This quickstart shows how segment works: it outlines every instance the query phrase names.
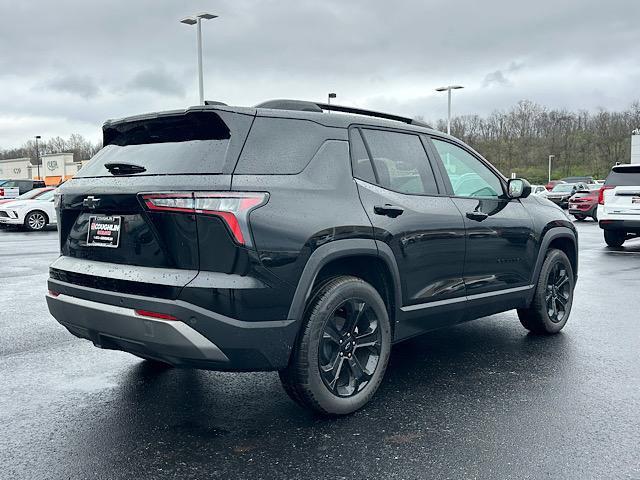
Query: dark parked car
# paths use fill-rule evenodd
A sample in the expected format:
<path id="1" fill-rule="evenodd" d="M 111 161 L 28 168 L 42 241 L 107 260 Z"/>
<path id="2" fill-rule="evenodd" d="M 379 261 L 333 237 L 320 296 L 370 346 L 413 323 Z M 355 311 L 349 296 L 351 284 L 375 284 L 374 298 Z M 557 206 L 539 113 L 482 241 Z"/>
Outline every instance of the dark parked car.
<path id="1" fill-rule="evenodd" d="M 570 315 L 578 263 L 577 234 L 572 222 L 556 207 L 533 195 L 526 180 L 505 178 L 479 154 L 459 140 L 404 117 L 339 106 L 296 101 L 272 101 L 253 108 L 211 105 L 110 121 L 103 126 L 104 148 L 73 178 L 58 189 L 60 257 L 51 265 L 47 301 L 51 314 L 72 333 L 103 348 L 123 350 L 143 358 L 177 366 L 221 370 L 277 370 L 288 394 L 298 403 L 326 414 L 349 414 L 368 402 L 382 381 L 392 344 L 441 327 L 516 308 L 523 327 L 540 335 L 560 332 Z M 330 108 L 347 114 L 327 115 Z"/>
<path id="2" fill-rule="evenodd" d="M 594 184 L 596 183 L 593 177 L 591 176 L 576 176 L 572 177 L 568 177 L 561 179 L 566 183 L 577 183 L 590 184 Z"/>
<path id="3" fill-rule="evenodd" d="M 587 189 L 586 184 L 579 183 L 575 184 L 561 183 L 563 184 L 558 184 L 550 191 L 545 194 L 544 197 L 563 208 L 563 209 L 567 209 L 569 205 L 569 198 L 573 196 L 578 191 Z"/>
<path id="4" fill-rule="evenodd" d="M 545 188 L 549 191 L 551 191 L 556 185 L 565 183 L 567 183 L 562 180 L 550 180 L 545 186 Z"/>
<path id="5" fill-rule="evenodd" d="M 590 216 L 595 221 L 597 221 L 597 212 L 599 193 L 601 186 L 595 183 L 593 184 L 586 185 L 586 188 L 578 190 L 574 195 L 570 197 L 568 208 L 569 214 L 573 215 L 578 220 L 583 220 Z"/>
<path id="6" fill-rule="evenodd" d="M 46 186 L 44 181 L 38 180 L 5 180 L 0 183 L 0 187 L 5 188 L 19 188 L 19 195 L 22 195 L 36 188 L 43 188 Z"/>

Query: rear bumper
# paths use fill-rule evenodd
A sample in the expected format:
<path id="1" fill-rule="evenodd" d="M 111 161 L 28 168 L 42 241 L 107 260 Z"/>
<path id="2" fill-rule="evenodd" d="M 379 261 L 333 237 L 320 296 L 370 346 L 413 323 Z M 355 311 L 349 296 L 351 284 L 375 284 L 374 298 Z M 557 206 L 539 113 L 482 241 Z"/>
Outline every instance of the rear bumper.
<path id="1" fill-rule="evenodd" d="M 127 350 L 141 355 L 168 361 L 170 363 L 179 363 L 180 359 L 192 359 L 225 364 L 229 362 L 228 357 L 213 343 L 183 322 L 147 318 L 136 314 L 134 309 L 104 304 L 66 295 L 53 296 L 48 293 L 47 300 L 50 313 L 75 336 L 92 340 L 94 344 L 101 347 Z"/>
<path id="2" fill-rule="evenodd" d="M 568 213 L 573 215 L 577 214 L 580 215 L 593 216 L 596 212 L 597 208 L 597 204 L 593 205 L 585 204 L 576 204 L 579 208 L 569 208 Z"/>
<path id="3" fill-rule="evenodd" d="M 603 219 L 599 221 L 599 226 L 604 230 L 611 230 L 624 231 L 628 233 L 640 234 L 640 219 L 634 220 Z"/>
<path id="4" fill-rule="evenodd" d="M 57 293 L 46 297 L 49 310 L 56 320 L 74 335 L 91 341 L 101 348 L 125 351 L 139 356 L 160 360 L 176 366 L 228 371 L 280 370 L 286 366 L 296 337 L 298 322 L 292 320 L 253 322 L 247 322 L 227 317 L 180 300 L 170 300 L 112 292 L 85 287 L 50 279 L 48 283 L 49 290 Z M 138 315 L 134 310 L 144 310 L 169 314 L 180 320 L 161 320 Z"/>

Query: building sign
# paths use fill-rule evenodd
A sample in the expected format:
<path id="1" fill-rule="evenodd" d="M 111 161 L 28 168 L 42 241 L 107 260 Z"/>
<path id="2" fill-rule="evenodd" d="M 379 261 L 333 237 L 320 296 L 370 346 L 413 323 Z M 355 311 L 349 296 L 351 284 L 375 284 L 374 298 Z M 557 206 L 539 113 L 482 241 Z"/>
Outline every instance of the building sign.
<path id="1" fill-rule="evenodd" d="M 48 161 L 47 162 L 47 168 L 51 171 L 53 172 L 57 170 L 58 168 L 58 164 L 57 160 L 50 160 Z"/>

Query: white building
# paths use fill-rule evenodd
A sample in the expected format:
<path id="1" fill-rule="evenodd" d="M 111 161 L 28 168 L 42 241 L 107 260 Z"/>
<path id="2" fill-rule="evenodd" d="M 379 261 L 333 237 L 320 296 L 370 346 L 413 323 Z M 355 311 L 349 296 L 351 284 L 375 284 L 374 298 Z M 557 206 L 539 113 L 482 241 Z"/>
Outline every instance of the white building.
<path id="1" fill-rule="evenodd" d="M 29 158 L 19 158 L 17 159 L 10 159 L 0 160 L 0 179 L 31 179 L 32 175 L 31 170 L 32 166 Z"/>
<path id="2" fill-rule="evenodd" d="M 41 163 L 39 170 L 37 165 L 32 165 L 29 158 L 24 158 L 0 160 L 0 179 L 35 179 L 42 178 L 47 185 L 57 185 L 63 181 L 72 177 L 80 170 L 83 162 L 74 162 L 73 157 L 73 153 L 62 153 L 58 154 L 49 154 L 41 155 Z"/>
<path id="3" fill-rule="evenodd" d="M 640 129 L 637 129 L 632 132 L 631 143 L 631 163 L 636 163 L 640 164 Z"/>

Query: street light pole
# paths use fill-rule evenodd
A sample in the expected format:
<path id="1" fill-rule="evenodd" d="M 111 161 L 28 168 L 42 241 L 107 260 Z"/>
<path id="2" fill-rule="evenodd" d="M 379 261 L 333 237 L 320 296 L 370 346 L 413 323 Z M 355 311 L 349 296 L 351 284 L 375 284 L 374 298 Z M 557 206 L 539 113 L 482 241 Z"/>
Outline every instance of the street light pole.
<path id="1" fill-rule="evenodd" d="M 551 182 L 551 173 L 552 159 L 555 158 L 555 155 L 549 155 L 548 160 L 548 182 Z"/>
<path id="2" fill-rule="evenodd" d="M 461 89 L 465 87 L 458 85 L 448 85 L 450 86 L 436 88 L 435 90 L 438 92 L 447 91 L 448 93 L 448 106 L 447 127 L 447 134 L 451 134 L 451 91 L 455 89 Z"/>
<path id="3" fill-rule="evenodd" d="M 198 66 L 199 90 L 199 97 L 200 105 L 204 105 L 203 75 L 202 47 L 202 38 L 201 19 L 199 16 L 197 19 L 197 44 Z"/>
<path id="4" fill-rule="evenodd" d="M 333 97 L 333 99 L 337 98 L 337 94 L 332 92 L 330 93 L 328 93 L 328 105 L 331 105 L 331 100 Z M 330 109 L 329 111 L 328 109 L 327 113 L 331 113 Z"/>
<path id="5" fill-rule="evenodd" d="M 40 171 L 40 164 L 39 153 L 38 140 L 42 138 L 41 137 L 40 135 L 36 135 L 35 138 L 36 158 L 37 171 L 38 175 L 38 180 L 41 180 Z"/>
<path id="6" fill-rule="evenodd" d="M 202 40 L 201 21 L 204 19 L 213 19 L 219 16 L 207 13 L 202 13 L 197 15 L 180 20 L 180 22 L 189 25 L 196 25 L 197 29 L 197 45 L 198 67 L 199 91 L 199 99 L 200 105 L 204 105 L 203 69 L 202 50 Z"/>

